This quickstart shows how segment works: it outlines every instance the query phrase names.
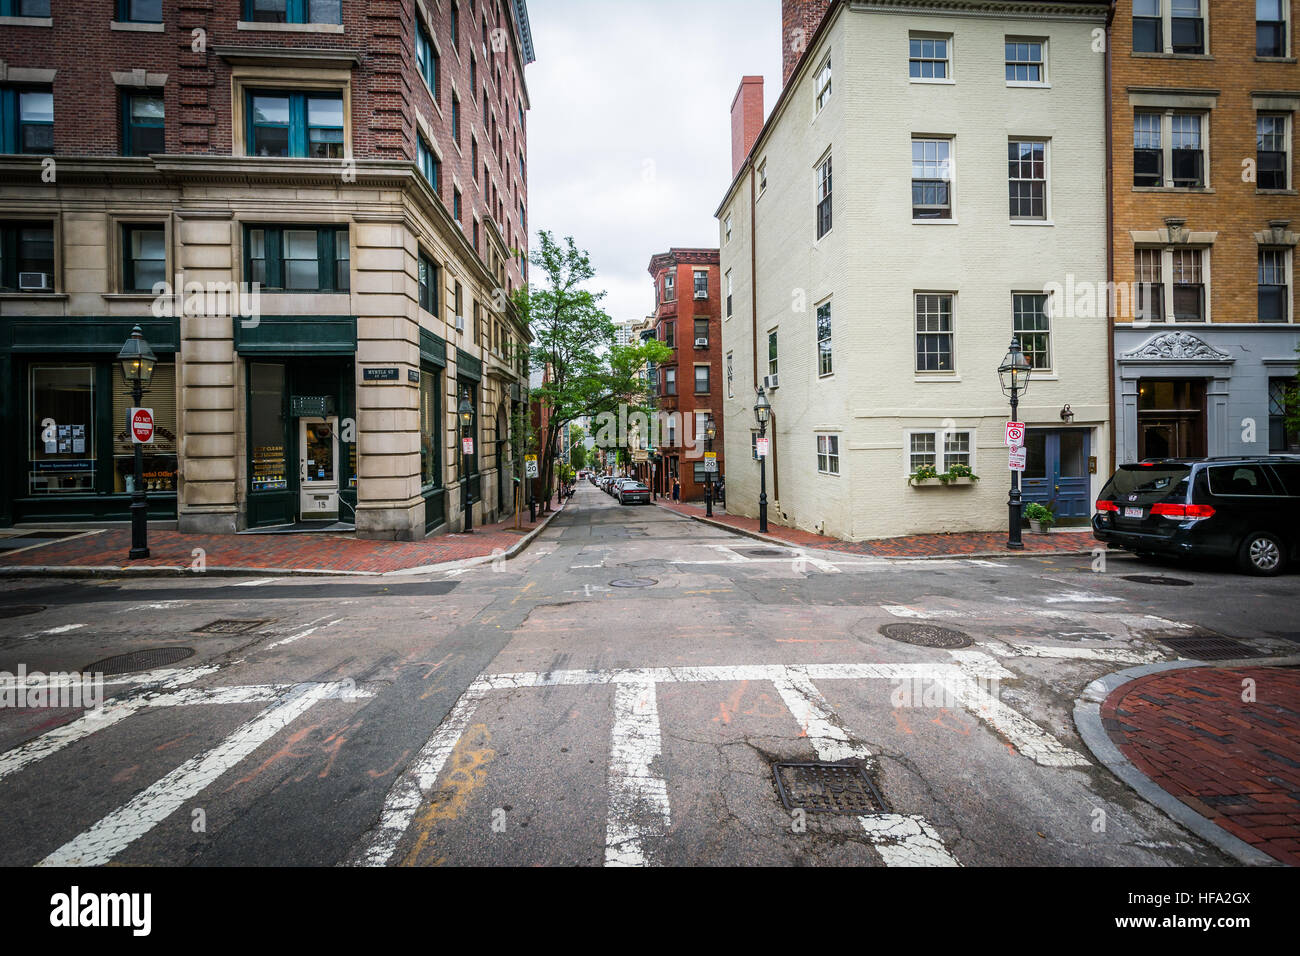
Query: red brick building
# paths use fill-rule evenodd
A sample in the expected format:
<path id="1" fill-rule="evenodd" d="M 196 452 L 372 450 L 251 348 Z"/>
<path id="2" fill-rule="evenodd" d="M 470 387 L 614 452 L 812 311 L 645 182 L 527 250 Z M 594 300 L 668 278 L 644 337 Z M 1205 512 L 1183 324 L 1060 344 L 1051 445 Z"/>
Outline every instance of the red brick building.
<path id="1" fill-rule="evenodd" d="M 680 480 L 682 500 L 704 499 L 707 481 L 703 454 L 708 450 L 704 429 L 711 419 L 718 430 L 711 449 L 718 454 L 718 476 L 726 475 L 723 459 L 722 406 L 725 385 L 722 355 L 721 318 L 728 296 L 719 268 L 718 249 L 675 248 L 652 257 L 648 270 L 655 283 L 656 306 L 653 318 L 655 337 L 674 350 L 672 357 L 657 369 L 658 383 L 657 406 L 660 412 L 659 463 L 655 473 L 656 491 L 670 495 L 674 478 Z"/>

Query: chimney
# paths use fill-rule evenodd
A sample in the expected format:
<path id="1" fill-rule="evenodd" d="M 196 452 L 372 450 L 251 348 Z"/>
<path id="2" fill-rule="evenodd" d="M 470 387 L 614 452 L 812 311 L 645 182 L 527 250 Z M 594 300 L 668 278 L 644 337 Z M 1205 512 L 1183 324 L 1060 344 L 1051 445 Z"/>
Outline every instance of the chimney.
<path id="1" fill-rule="evenodd" d="M 787 84 L 798 62 L 820 24 L 832 0 L 782 0 L 782 38 L 783 87 Z"/>
<path id="2" fill-rule="evenodd" d="M 763 126 L 764 118 L 764 78 L 760 76 L 743 76 L 731 107 L 733 174 L 733 179 L 748 156 Z"/>

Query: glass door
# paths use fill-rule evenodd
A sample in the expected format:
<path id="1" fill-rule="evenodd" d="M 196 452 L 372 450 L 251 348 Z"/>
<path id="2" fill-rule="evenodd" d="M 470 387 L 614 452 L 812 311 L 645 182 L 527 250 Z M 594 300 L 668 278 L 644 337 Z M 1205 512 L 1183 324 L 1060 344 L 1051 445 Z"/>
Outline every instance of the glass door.
<path id="1" fill-rule="evenodd" d="M 331 417 L 323 419 L 300 419 L 299 424 L 299 445 L 300 515 L 303 520 L 337 520 L 339 512 L 338 439 L 338 417 Z"/>

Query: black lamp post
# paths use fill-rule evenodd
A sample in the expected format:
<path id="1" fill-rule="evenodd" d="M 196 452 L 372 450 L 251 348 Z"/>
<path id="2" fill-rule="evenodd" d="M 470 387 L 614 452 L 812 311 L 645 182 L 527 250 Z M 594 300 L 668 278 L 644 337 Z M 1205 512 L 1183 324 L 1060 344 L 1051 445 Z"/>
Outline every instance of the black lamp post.
<path id="1" fill-rule="evenodd" d="M 1018 338 L 1014 336 L 1010 344 L 1010 349 L 998 371 L 1002 390 L 1010 398 L 1011 421 L 1018 421 L 1018 408 L 1020 395 L 1027 390 L 1031 372 L 1031 365 L 1021 350 Z M 1024 548 L 1021 533 L 1022 500 L 1019 471 L 1011 470 L 1012 483 L 1008 502 L 1009 520 L 1008 549 L 1019 550 Z"/>
<path id="2" fill-rule="evenodd" d="M 156 363 L 156 356 L 143 336 L 141 327 L 137 324 L 118 355 L 126 381 L 130 386 L 134 407 L 140 407 L 143 400 L 143 389 L 150 383 Z M 148 506 L 143 475 L 143 449 L 141 443 L 134 443 L 134 476 L 132 502 L 130 507 L 132 531 L 132 540 L 128 558 L 132 560 L 150 557 L 147 538 L 147 514 Z M 128 420 L 126 427 L 129 435 L 132 430 L 132 423 Z"/>
<path id="3" fill-rule="evenodd" d="M 768 533 L 767 517 L 766 470 L 766 455 L 759 455 L 760 465 L 759 529 L 759 533 Z M 758 389 L 756 405 L 754 407 L 755 416 L 759 427 L 759 439 L 765 438 L 767 425 L 770 419 L 771 407 L 764 390 L 761 385 Z"/>
<path id="4" fill-rule="evenodd" d="M 472 520 L 472 497 L 470 489 L 470 462 L 471 454 L 465 443 L 465 438 L 474 439 L 471 433 L 474 415 L 473 408 L 469 400 L 469 392 L 467 388 L 463 393 L 458 408 L 458 412 L 462 428 L 462 495 L 465 518 L 464 533 L 473 533 Z"/>
<path id="5" fill-rule="evenodd" d="M 708 470 L 707 462 L 711 460 L 716 468 L 716 459 L 706 459 L 706 516 L 713 517 L 713 471 Z M 713 443 L 716 437 L 716 425 L 711 415 L 706 424 L 705 433 L 707 444 L 706 451 L 713 452 Z"/>

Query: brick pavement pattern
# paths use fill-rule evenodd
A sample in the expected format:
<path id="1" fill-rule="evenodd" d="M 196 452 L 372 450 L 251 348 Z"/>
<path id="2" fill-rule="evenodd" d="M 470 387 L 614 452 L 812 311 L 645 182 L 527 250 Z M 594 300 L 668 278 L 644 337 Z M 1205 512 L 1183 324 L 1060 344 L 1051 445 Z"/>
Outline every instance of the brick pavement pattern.
<path id="1" fill-rule="evenodd" d="M 1278 668 L 1227 669 L 1199 667 L 1159 672 L 1122 685 L 1102 704 L 1101 717 L 1109 736 L 1130 761 L 1160 787 L 1231 834 L 1283 863 L 1300 866 L 1300 671 Z M 1255 702 L 1243 702 L 1243 680 L 1254 680 Z"/>
<path id="2" fill-rule="evenodd" d="M 864 556 L 913 558 L 1014 553 L 1006 549 L 1006 532 L 915 535 L 867 541 L 850 542 L 798 529 L 775 525 L 769 519 L 768 536 L 799 547 L 835 551 Z M 1103 546 L 1092 537 L 1090 527 L 1041 535 L 1023 533 L 1024 551 L 1033 553 L 1086 552 Z M 713 520 L 730 527 L 757 534 L 759 524 L 757 519 L 720 513 L 715 509 Z M 704 506 L 658 501 L 659 506 L 686 516 L 701 517 L 705 514 Z"/>
<path id="3" fill-rule="evenodd" d="M 521 531 L 514 531 L 514 520 L 476 528 L 473 534 L 446 534 L 415 543 L 356 539 L 353 535 L 324 533 L 215 535 L 188 534 L 171 531 L 151 531 L 149 535 L 150 558 L 128 562 L 131 529 L 112 529 L 11 554 L 0 553 L 0 567 L 111 567 L 192 569 L 195 549 L 203 549 L 206 570 L 241 569 L 279 571 L 298 570 L 381 573 L 487 556 L 512 548 L 547 517 L 539 514 L 538 523 L 530 524 L 526 514 L 521 517 Z"/>

